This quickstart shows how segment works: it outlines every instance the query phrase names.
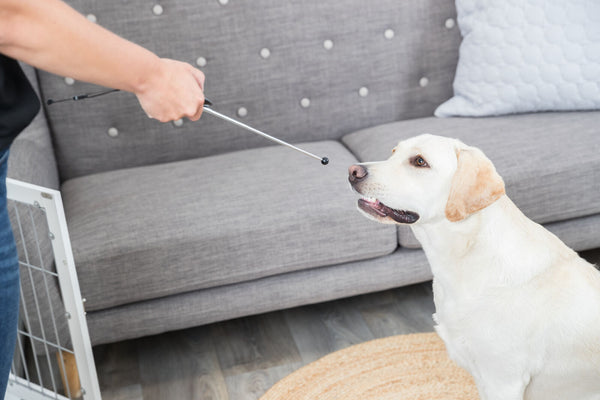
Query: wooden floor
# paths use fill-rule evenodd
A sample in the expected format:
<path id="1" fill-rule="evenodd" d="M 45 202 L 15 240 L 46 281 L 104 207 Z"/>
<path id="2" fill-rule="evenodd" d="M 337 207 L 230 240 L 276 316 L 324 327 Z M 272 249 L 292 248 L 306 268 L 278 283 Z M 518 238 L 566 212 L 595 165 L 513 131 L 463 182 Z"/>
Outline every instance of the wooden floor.
<path id="1" fill-rule="evenodd" d="M 148 400 L 170 399 L 243 400 L 257 399 L 276 382 L 302 366 L 336 350 L 377 338 L 401 334 L 433 331 L 431 316 L 434 312 L 431 283 L 427 283 L 320 304 L 249 317 L 161 335 L 95 347 L 94 352 L 103 400 L 143 399 Z M 600 264 L 600 250 L 582 254 L 592 262 Z"/>

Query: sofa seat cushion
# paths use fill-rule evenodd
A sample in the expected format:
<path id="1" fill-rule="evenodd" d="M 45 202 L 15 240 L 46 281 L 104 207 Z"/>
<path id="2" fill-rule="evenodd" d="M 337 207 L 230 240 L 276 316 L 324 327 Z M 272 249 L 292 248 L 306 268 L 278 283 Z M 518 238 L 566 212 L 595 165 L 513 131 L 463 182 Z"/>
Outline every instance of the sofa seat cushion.
<path id="1" fill-rule="evenodd" d="M 401 140 L 423 133 L 428 133 L 457 138 L 469 145 L 479 147 L 493 162 L 506 184 L 507 194 L 526 215 L 538 223 L 555 222 L 600 213 L 600 111 L 586 112 L 538 113 L 486 118 L 423 118 L 392 123 L 359 131 L 345 136 L 342 141 L 362 161 L 374 161 L 386 159 L 391 155 L 391 149 Z M 408 228 L 401 226 L 399 238 L 403 246 L 415 248 L 415 240 L 407 234 Z"/>
<path id="2" fill-rule="evenodd" d="M 328 166 L 279 145 L 172 163 L 112 171 L 68 180 L 62 185 L 62 193 L 82 294 L 87 300 L 86 309 L 90 311 L 212 287 L 242 282 L 288 272 L 387 255 L 397 249 L 397 234 L 395 228 L 372 223 L 355 210 L 355 198 L 347 184 L 347 167 L 357 161 L 339 142 L 328 141 L 303 144 L 308 151 L 330 158 Z"/>

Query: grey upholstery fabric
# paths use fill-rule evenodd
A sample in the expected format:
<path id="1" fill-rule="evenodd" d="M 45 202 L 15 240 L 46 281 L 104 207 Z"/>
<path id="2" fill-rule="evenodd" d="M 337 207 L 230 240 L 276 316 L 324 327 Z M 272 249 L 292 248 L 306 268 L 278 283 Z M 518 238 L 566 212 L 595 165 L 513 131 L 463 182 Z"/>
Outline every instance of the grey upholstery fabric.
<path id="1" fill-rule="evenodd" d="M 8 177 L 54 189 L 58 189 L 59 185 L 59 176 L 49 129 L 45 115 L 42 109 L 27 128 L 16 138 L 11 147 L 9 160 L 8 173 Z M 24 71 L 39 96 L 40 94 L 35 72 L 33 68 L 25 64 L 21 64 Z"/>
<path id="2" fill-rule="evenodd" d="M 420 243 L 416 238 L 409 226 L 398 226 L 398 236 L 399 244 L 403 247 L 413 249 L 417 249 L 422 247 Z"/>
<path id="3" fill-rule="evenodd" d="M 97 344 L 161 333 L 239 317 L 315 303 L 417 283 L 431 279 L 431 273 L 424 253 L 420 250 L 399 249 L 394 254 L 380 258 L 294 272 L 231 285 L 201 290 L 155 300 L 151 300 L 100 311 L 88 313 L 88 322 L 92 343 Z"/>
<path id="4" fill-rule="evenodd" d="M 600 214 L 590 216 L 571 219 L 559 222 L 549 223 L 544 225 L 546 228 L 557 236 L 570 247 L 577 251 L 587 250 L 600 247 Z"/>
<path id="5" fill-rule="evenodd" d="M 505 181 L 508 195 L 527 216 L 539 223 L 558 221 L 600 213 L 600 139 L 600 112 L 574 112 L 570 113 L 545 113 L 476 119 L 470 118 L 452 118 L 448 119 L 428 118 L 403 121 L 370 128 L 345 136 L 342 140 L 361 161 L 376 161 L 388 158 L 392 149 L 400 140 L 423 133 L 428 133 L 458 138 L 467 144 L 479 147 L 490 158 Z M 414 248 L 414 240 L 403 241 L 407 234 L 400 233 L 401 245 Z"/>
<path id="6" fill-rule="evenodd" d="M 422 282 L 433 278 L 423 251 L 400 248 L 392 255 L 340 265 L 299 271 L 260 279 L 248 282 L 196 291 L 155 300 L 151 300 L 100 311 L 88 313 L 88 321 L 92 342 L 96 344 L 106 343 L 181 329 L 243 316 L 314 303 Z M 596 215 L 547 225 L 548 229 L 553 232 L 575 249 L 587 249 L 600 247 L 600 215 Z"/>
<path id="7" fill-rule="evenodd" d="M 235 152 L 229 154 L 162 165 L 108 172 L 69 180 L 61 187 L 82 293 L 87 299 L 86 307 L 88 311 L 210 287 L 234 283 L 297 270 L 371 258 L 391 253 L 398 246 L 395 228 L 370 222 L 355 210 L 355 198 L 347 183 L 347 167 L 357 161 L 339 142 L 305 143 L 306 150 L 330 157 L 331 163 L 325 167 L 317 161 L 283 147 L 272 147 Z"/>
<path id="8" fill-rule="evenodd" d="M 155 16 L 152 11 L 153 4 L 143 0 L 120 2 L 69 0 L 82 13 L 95 15 L 97 23 L 161 55 L 195 64 L 198 57 L 205 57 L 206 94 L 222 112 L 234 117 L 239 107 L 245 107 L 249 113 L 243 120 L 256 127 L 291 142 L 339 139 L 342 135 L 362 128 L 396 120 L 431 115 L 437 106 L 452 95 L 452 85 L 460 40 L 459 28 L 446 29 L 445 20 L 457 17 L 453 0 L 368 1 L 347 0 L 342 3 L 316 0 L 290 2 L 275 0 L 232 1 L 223 6 L 216 0 L 169 0 L 160 2 L 164 12 Z M 133 95 L 119 93 L 91 100 L 53 105 L 46 110 L 55 135 L 56 154 L 63 179 L 109 170 L 187 159 L 249 148 L 265 146 L 264 140 L 210 117 L 196 123 L 184 122 L 182 128 L 149 120 L 139 107 Z M 69 87 L 62 77 L 40 72 L 41 86 L 46 97 L 67 97 L 99 88 L 77 82 Z M 110 127 L 118 128 L 118 137 L 108 137 L 107 132 Z M 367 97 L 359 97 L 358 90 L 362 87 L 369 89 Z M 302 97 L 311 100 L 308 109 L 300 106 Z M 261 58 L 262 48 L 270 49 L 269 58 Z M 331 40 L 334 46 L 328 51 L 324 46 L 325 40 Z M 388 28 L 394 32 L 393 38 L 387 39 L 384 34 Z M 419 86 L 422 77 L 429 79 L 426 87 Z"/>

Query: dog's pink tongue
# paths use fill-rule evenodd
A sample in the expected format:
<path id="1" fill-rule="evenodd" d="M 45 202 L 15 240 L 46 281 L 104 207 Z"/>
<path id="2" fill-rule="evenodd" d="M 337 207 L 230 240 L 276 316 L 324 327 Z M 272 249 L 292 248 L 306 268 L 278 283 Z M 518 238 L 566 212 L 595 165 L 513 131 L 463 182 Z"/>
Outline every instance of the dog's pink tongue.
<path id="1" fill-rule="evenodd" d="M 359 199 L 359 203 L 361 202 L 379 215 L 383 217 L 387 216 L 387 212 L 386 211 L 387 207 L 384 205 L 378 200 L 373 201 L 365 199 Z"/>

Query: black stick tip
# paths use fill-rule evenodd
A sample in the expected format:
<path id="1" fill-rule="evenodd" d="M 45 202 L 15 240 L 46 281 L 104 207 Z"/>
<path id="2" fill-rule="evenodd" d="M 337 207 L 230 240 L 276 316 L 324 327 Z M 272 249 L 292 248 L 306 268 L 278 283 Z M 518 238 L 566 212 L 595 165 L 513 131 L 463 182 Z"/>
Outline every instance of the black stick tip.
<path id="1" fill-rule="evenodd" d="M 329 163 L 329 159 L 327 157 L 323 157 L 321 160 L 322 165 L 327 165 Z"/>

